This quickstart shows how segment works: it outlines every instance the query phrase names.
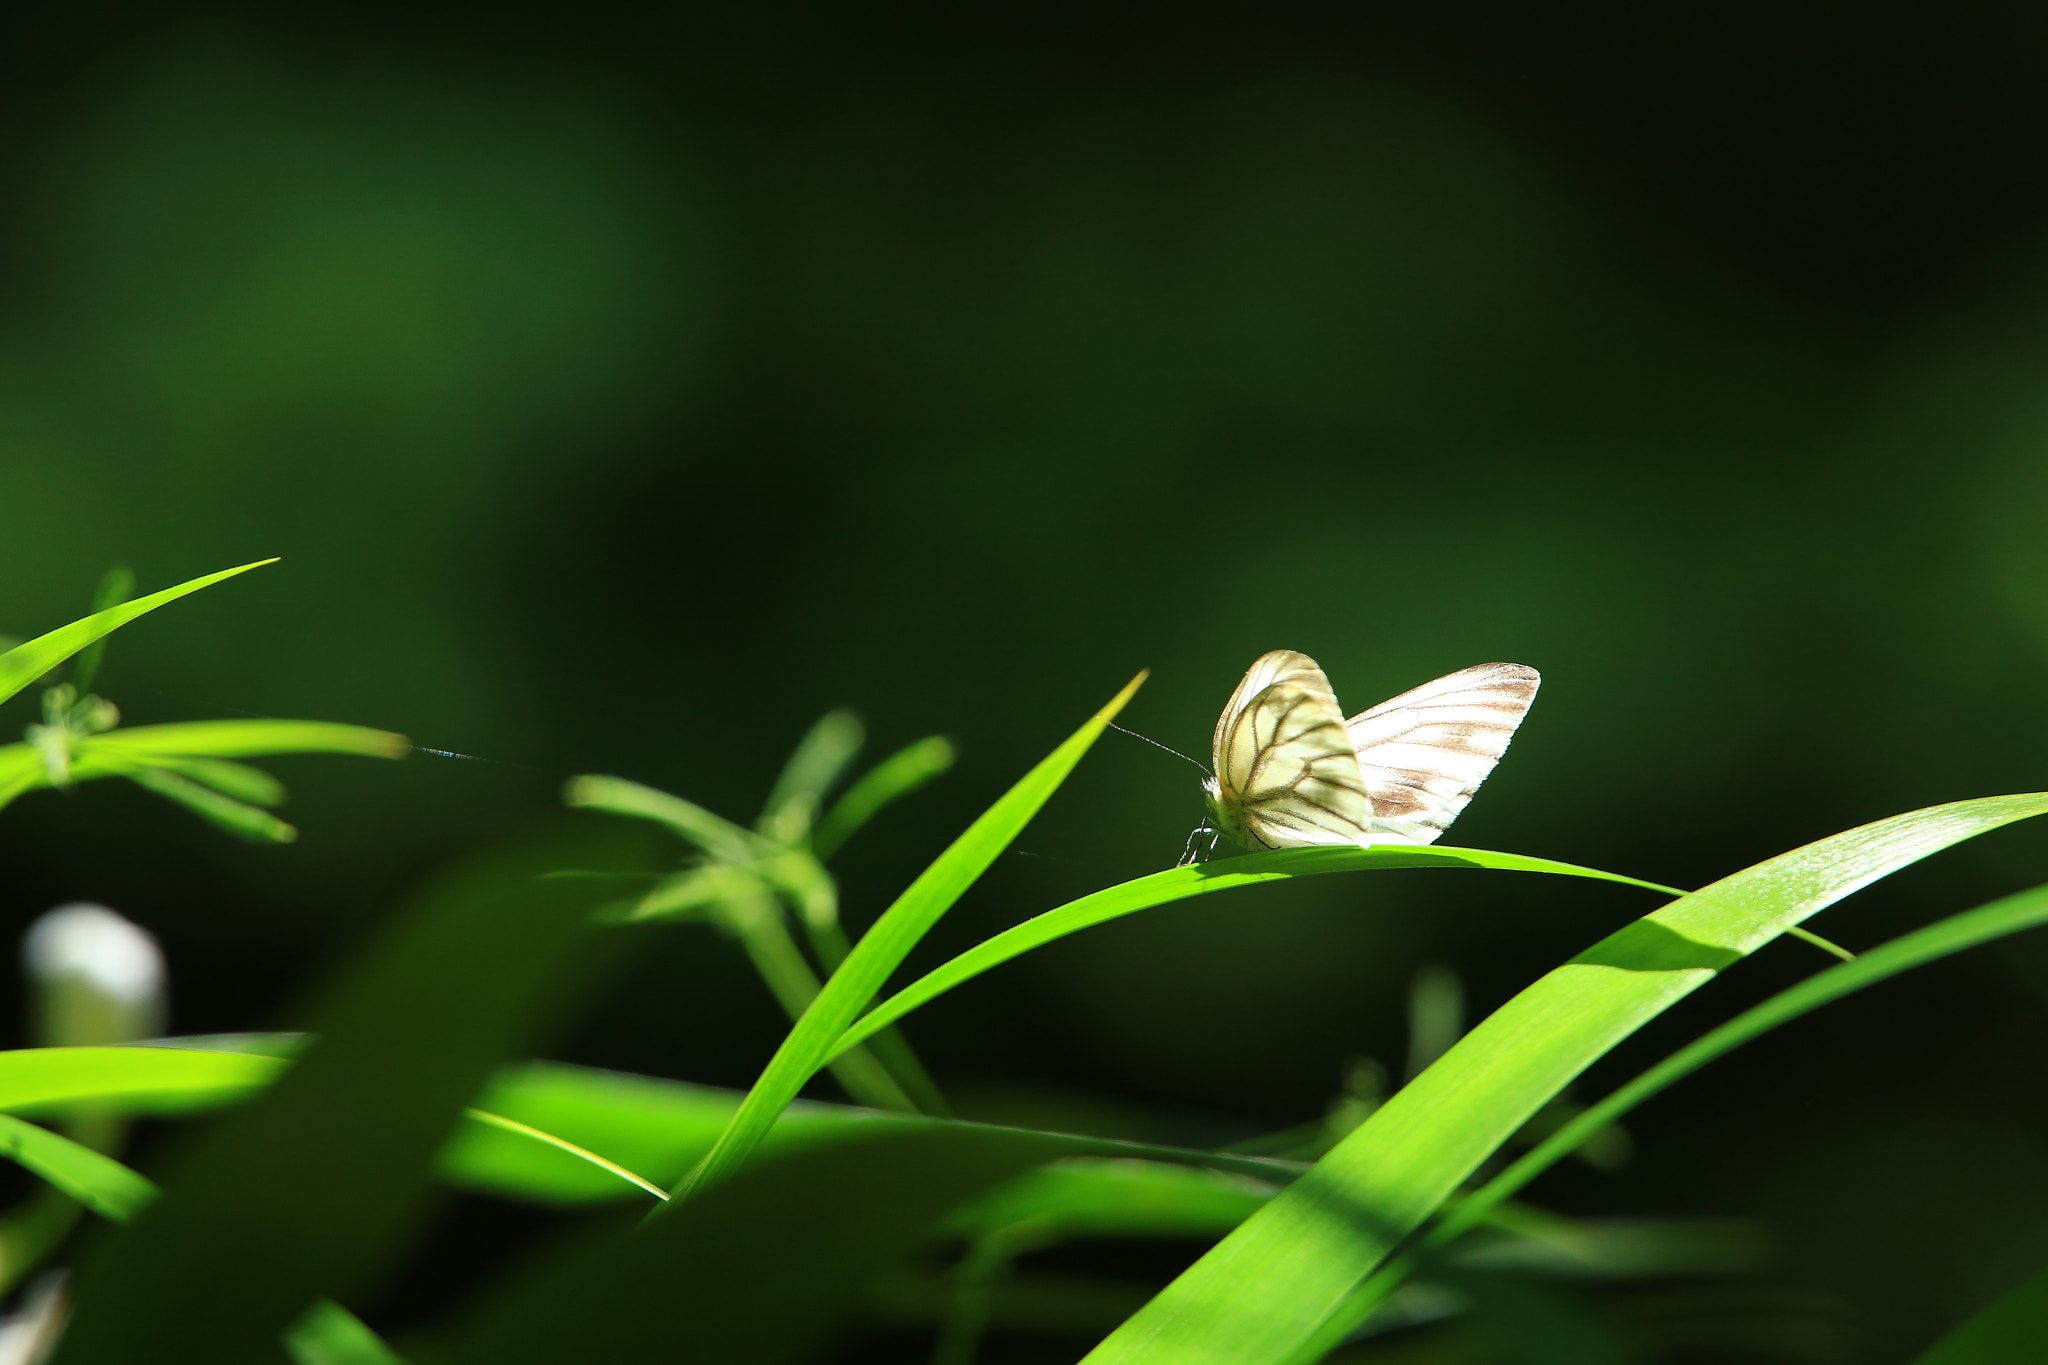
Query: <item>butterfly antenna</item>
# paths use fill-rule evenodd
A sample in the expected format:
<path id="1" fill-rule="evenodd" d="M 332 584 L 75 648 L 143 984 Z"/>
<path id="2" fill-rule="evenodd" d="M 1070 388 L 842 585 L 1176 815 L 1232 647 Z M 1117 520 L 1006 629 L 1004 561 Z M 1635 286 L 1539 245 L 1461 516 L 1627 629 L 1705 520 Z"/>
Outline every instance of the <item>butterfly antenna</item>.
<path id="1" fill-rule="evenodd" d="M 1207 766 L 1172 748 L 1141 734 L 1111 722 L 1107 722 L 1108 728 L 1115 730 L 1140 740 L 1188 762 L 1206 774 L 1210 774 Z"/>

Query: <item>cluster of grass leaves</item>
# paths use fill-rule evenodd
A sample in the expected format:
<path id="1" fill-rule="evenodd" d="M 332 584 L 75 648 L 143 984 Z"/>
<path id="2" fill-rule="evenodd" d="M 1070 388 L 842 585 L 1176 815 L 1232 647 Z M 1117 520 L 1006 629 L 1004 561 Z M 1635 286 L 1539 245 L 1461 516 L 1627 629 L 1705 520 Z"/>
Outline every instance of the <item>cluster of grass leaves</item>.
<path id="1" fill-rule="evenodd" d="M 1514 1201 L 1524 1185 L 1666 1086 L 1781 1023 L 1909 969 L 2048 920 L 2048 885 L 1958 913 L 1826 969 L 1719 1026 L 1583 1111 L 1559 1110 L 1560 1096 L 1588 1066 L 1683 996 L 1859 888 L 1967 838 L 2048 811 L 2048 793 L 1982 798 L 1899 815 L 1793 850 L 1688 894 L 1545 859 L 1459 848 L 1307 849 L 1240 857 L 1143 876 L 1046 911 L 889 993 L 902 961 L 1064 782 L 1143 678 L 1133 680 L 981 815 L 857 938 L 841 926 L 827 858 L 891 800 L 945 771 L 951 748 L 933 738 L 886 759 L 831 800 L 861 745 L 857 722 L 835 712 L 810 732 L 751 827 L 622 778 L 577 778 L 569 804 L 603 813 L 478 852 L 416 890 L 338 970 L 308 1009 L 308 1033 L 0 1052 L 0 1148 L 98 1225 L 73 1242 L 46 1236 L 0 1269 L 14 1283 L 59 1247 L 76 1254 L 69 1291 L 35 1300 L 60 1363 L 293 1360 L 308 1364 L 811 1359 L 861 1320 L 924 1323 L 938 1365 L 967 1365 L 991 1321 L 1065 1337 L 1094 1365 L 1286 1365 L 1374 1356 L 1376 1333 L 1420 1318 L 1463 1315 L 1471 1334 L 1408 1340 L 1402 1360 L 1537 1359 L 1484 1353 L 1489 1313 L 1562 1360 L 1632 1359 L 1620 1338 L 1553 1310 L 1541 1274 L 1642 1276 L 1749 1265 L 1725 1227 L 1580 1224 Z M 1578 877 L 1645 886 L 1668 902 L 1533 981 L 1388 1097 L 1360 1096 L 1295 1160 L 960 1122 L 897 1027 L 920 1006 L 1022 953 L 1115 917 L 1261 881 L 1419 867 Z M 283 838 L 276 784 L 242 759 L 295 750 L 397 756 L 403 738 L 353 727 L 267 720 L 121 729 L 113 706 L 90 695 L 95 643 L 127 621 L 243 568 L 133 600 L 116 578 L 92 615 L 0 654 L 0 701 L 78 658 L 21 744 L 0 748 L 0 803 L 36 788 L 116 776 L 141 783 L 246 838 Z M 694 919 L 737 938 L 793 1025 L 746 1094 L 525 1060 L 603 977 L 641 921 Z M 447 1184 L 588 1213 L 553 1241 L 394 1347 L 350 1309 L 375 1305 Z M 1196 1239 L 1210 1249 L 1158 1292 L 1017 1275 L 1019 1256 L 1087 1237 Z M 2048 1349 L 2048 1276 L 1965 1323 L 1923 1365 L 2039 1361 Z M 73 1122 L 81 1115 L 190 1116 L 215 1112 L 143 1175 Z M 857 1106 L 798 1098 L 829 1071 Z M 650 860 L 649 824 L 677 837 L 685 856 Z"/>

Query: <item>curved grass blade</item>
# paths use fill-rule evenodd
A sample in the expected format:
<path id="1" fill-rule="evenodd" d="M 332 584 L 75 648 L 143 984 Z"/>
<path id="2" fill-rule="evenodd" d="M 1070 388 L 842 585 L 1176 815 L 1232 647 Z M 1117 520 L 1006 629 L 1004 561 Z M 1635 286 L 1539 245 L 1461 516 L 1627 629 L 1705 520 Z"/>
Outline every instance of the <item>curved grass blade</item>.
<path id="1" fill-rule="evenodd" d="M 20 644 L 0 655 L 0 702 L 10 698 L 62 661 L 125 624 L 162 605 L 223 580 L 277 561 L 274 557 L 210 574 L 93 614 Z"/>
<path id="2" fill-rule="evenodd" d="M 1473 849 L 1420 846 L 1366 848 L 1330 846 L 1265 852 L 1170 869 L 1107 888 L 1042 914 L 994 936 L 915 981 L 860 1018 L 834 1045 L 835 1056 L 944 992 L 1020 954 L 1096 924 L 1181 899 L 1237 887 L 1307 875 L 1392 868 L 1475 868 L 1571 875 L 1637 886 L 1677 897 L 1685 892 L 1616 874 L 1545 859 Z"/>
<path id="3" fill-rule="evenodd" d="M 916 742 L 890 756 L 857 780 L 818 822 L 811 835 L 811 851 L 821 860 L 829 858 L 846 840 L 884 806 L 907 795 L 945 773 L 955 761 L 956 749 L 945 737 L 933 736 Z"/>
<path id="4" fill-rule="evenodd" d="M 2048 793 L 1960 802 L 1897 816 L 1816 842 L 1730 876 L 1639 919 L 1536 982 L 1490 1016 L 1294 1183 L 1179 1277 L 1086 1357 L 1092 1365 L 1169 1362 L 1173 1365 L 1268 1365 L 1295 1357 L 1359 1284 L 1533 1113 L 1614 1045 L 1729 965 L 1805 918 L 1884 875 L 1970 837 L 2048 811 Z"/>
<path id="5" fill-rule="evenodd" d="M 1573 1118 L 1476 1191 L 1459 1201 L 1419 1244 L 1423 1252 L 1444 1247 L 1487 1219 L 1499 1206 L 1605 1126 L 1703 1066 L 1755 1038 L 1828 1003 L 1912 969 L 1993 940 L 2048 923 L 2048 886 L 2041 886 L 1953 916 L 1869 950 L 1845 964 L 1821 972 L 1729 1020 L 1647 1070 Z M 1415 1257 L 1406 1257 L 1376 1273 L 1327 1325 L 1298 1359 L 1313 1360 L 1343 1340 L 1414 1269 Z"/>
<path id="6" fill-rule="evenodd" d="M 582 775 L 571 778 L 564 788 L 564 801 L 571 807 L 596 809 L 660 823 L 720 861 L 745 864 L 774 854 L 775 847 L 753 833 L 685 799 L 625 779 L 599 775 Z"/>
<path id="7" fill-rule="evenodd" d="M 628 1169 L 568 1140 L 534 1127 L 492 1112 L 472 1107 L 464 1110 L 465 1116 L 472 1120 L 554 1148 L 575 1157 L 651 1194 L 658 1200 L 665 1201 L 670 1197 L 663 1188 L 650 1182 Z"/>
<path id="8" fill-rule="evenodd" d="M 1148 675 L 1140 673 L 1100 710 L 982 814 L 906 889 L 860 940 L 790 1032 L 717 1143 L 663 1209 L 674 1209 L 695 1188 L 712 1184 L 738 1168 L 808 1081 L 825 1063 L 840 1035 L 874 996 L 912 948 L 1001 853 L 1045 803 Z"/>
<path id="9" fill-rule="evenodd" d="M 155 1199 L 158 1191 L 153 1183 L 118 1161 L 62 1135 L 5 1114 L 0 1114 L 0 1155 L 15 1161 L 96 1213 L 116 1222 L 126 1222 Z"/>

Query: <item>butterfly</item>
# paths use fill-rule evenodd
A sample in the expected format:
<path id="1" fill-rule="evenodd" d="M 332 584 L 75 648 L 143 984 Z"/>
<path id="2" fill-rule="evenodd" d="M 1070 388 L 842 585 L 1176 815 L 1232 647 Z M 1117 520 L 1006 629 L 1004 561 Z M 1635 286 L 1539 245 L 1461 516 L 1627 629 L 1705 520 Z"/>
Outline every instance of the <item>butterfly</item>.
<path id="1" fill-rule="evenodd" d="M 1204 784 L 1219 832 L 1257 850 L 1324 845 L 1430 844 L 1449 826 L 1496 764 L 1534 699 L 1541 678 L 1534 668 L 1512 663 L 1484 663 L 1436 679 L 1345 720 L 1324 673 L 1310 657 L 1292 650 L 1274 650 L 1255 660 L 1219 717 L 1213 743 L 1214 774 Z"/>

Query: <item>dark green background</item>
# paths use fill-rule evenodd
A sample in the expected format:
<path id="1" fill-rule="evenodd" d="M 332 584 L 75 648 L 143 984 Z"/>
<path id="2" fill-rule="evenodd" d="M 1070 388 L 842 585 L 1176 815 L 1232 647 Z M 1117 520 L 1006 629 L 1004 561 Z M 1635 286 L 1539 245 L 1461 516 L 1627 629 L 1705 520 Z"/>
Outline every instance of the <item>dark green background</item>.
<path id="1" fill-rule="evenodd" d="M 1937 801 L 2048 785 L 2048 18 L 2016 6 L 1740 5 L 1684 16 L 1673 7 L 1018 7 L 455 7 L 22 11 L 0 67 L 0 630 L 28 635 L 79 615 L 102 568 L 126 559 L 148 588 L 269 554 L 285 562 L 151 617 L 117 637 L 102 685 L 135 722 L 258 713 L 378 724 L 493 763 L 288 761 L 299 845 L 251 850 L 122 788 L 29 797 L 0 820 L 0 905 L 11 930 L 59 899 L 105 898 L 166 940 L 183 1031 L 271 1024 L 323 955 L 435 859 L 551 805 L 565 774 L 614 771 L 748 818 L 792 742 L 829 705 L 857 707 L 882 748 L 943 731 L 962 746 L 957 773 L 864 833 L 843 861 L 850 916 L 870 916 L 952 833 L 1140 666 L 1155 670 L 1128 723 L 1192 751 L 1250 658 L 1278 645 L 1314 654 L 1354 709 L 1468 662 L 1524 660 L 1547 678 L 1531 722 L 1454 838 L 1691 885 L 1850 824 Z M 1788 1279 L 1844 1297 L 1871 1361 L 1890 1361 L 2048 1258 L 2048 943 L 2020 941 L 1882 988 L 1727 1061 L 1633 1120 L 1640 1153 L 1621 1175 L 1562 1174 L 1538 1193 L 1571 1212 L 1759 1213 L 1785 1231 Z M 1648 903 L 1630 891 L 1488 875 L 1401 873 L 1238 894 L 1109 926 L 988 977 L 910 1023 L 938 1073 L 987 1112 L 1226 1137 L 1313 1117 L 1354 1053 L 1399 1060 L 1403 987 L 1420 963 L 1454 964 L 1483 1009 Z M 934 940 L 933 954 L 1089 889 L 1169 863 L 1199 810 L 1191 769 L 1113 735 Z M 773 1046 L 777 1017 L 726 943 L 680 928 L 621 985 L 568 1056 L 741 1085 Z M 2048 876 L 2044 830 L 2018 827 L 1831 911 L 1816 927 L 1854 947 Z M 1590 1088 L 1823 961 L 1786 942 L 1660 1024 Z"/>

